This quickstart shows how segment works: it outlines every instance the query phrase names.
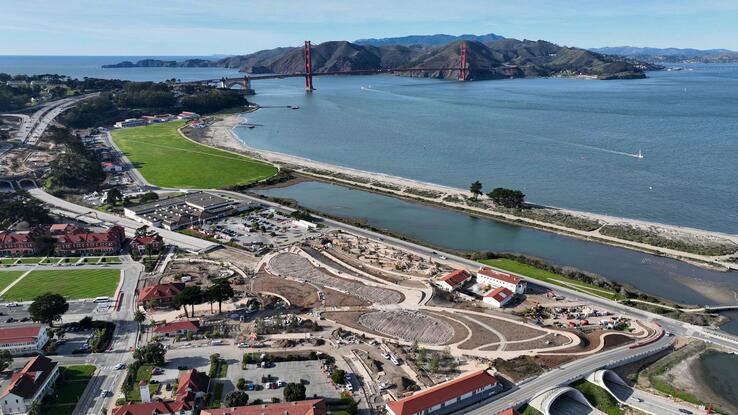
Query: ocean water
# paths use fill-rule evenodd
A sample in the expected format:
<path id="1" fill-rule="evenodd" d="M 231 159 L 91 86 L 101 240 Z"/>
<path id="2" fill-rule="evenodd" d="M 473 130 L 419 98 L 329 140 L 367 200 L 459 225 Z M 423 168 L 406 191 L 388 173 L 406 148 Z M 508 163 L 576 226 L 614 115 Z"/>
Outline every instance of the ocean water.
<path id="1" fill-rule="evenodd" d="M 159 56 L 0 56 L 0 73 L 8 73 L 12 75 L 23 74 L 58 74 L 80 79 L 86 77 L 108 79 L 119 79 L 137 81 L 162 81 L 174 78 L 186 81 L 202 79 L 214 79 L 226 76 L 239 76 L 238 71 L 233 69 L 219 68 L 113 68 L 103 69 L 101 65 L 114 64 L 127 60 L 133 62 L 143 59 L 182 60 L 192 58 L 212 59 L 212 57 L 184 56 L 163 57 Z"/>
<path id="2" fill-rule="evenodd" d="M 255 102 L 267 106 L 299 105 L 299 111 L 268 107 L 248 115 L 251 122 L 264 125 L 253 129 L 240 128 L 237 133 L 249 146 L 297 155 L 325 162 L 463 188 L 475 180 L 483 181 L 485 191 L 499 186 L 522 189 L 530 201 L 560 207 L 738 234 L 738 65 L 695 65 L 691 71 L 653 72 L 644 80 L 592 81 L 573 79 L 524 79 L 465 83 L 389 76 L 316 77 L 316 92 L 305 94 L 301 78 L 255 81 Z M 646 156 L 642 160 L 630 156 L 640 150 Z"/>

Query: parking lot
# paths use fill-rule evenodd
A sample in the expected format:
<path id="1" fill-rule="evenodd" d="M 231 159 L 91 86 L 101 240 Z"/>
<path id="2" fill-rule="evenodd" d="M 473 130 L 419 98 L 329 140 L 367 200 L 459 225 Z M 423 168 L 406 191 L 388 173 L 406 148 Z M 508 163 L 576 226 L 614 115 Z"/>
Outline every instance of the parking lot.
<path id="1" fill-rule="evenodd" d="M 248 384 L 254 384 L 254 390 L 247 390 L 250 400 L 259 399 L 265 402 L 270 402 L 273 396 L 283 400 L 283 387 L 272 389 L 265 388 L 262 379 L 274 382 L 281 381 L 285 383 L 303 383 L 306 387 L 306 395 L 309 399 L 314 396 L 331 398 L 340 396 L 333 386 L 327 374 L 322 371 L 320 361 L 312 360 L 310 361 L 298 361 L 273 363 L 271 367 L 261 368 L 256 365 L 248 365 L 246 370 L 242 370 L 240 362 L 230 363 L 228 370 L 227 377 L 230 382 L 226 382 L 224 389 L 224 394 L 233 391 L 239 378 L 245 379 Z"/>
<path id="2" fill-rule="evenodd" d="M 277 247 L 292 245 L 309 237 L 320 235 L 314 228 L 310 228 L 272 209 L 257 209 L 244 215 L 225 218 L 203 226 L 201 231 L 222 241 L 232 242 L 245 246 L 262 246 L 267 247 L 271 245 Z"/>
<path id="3" fill-rule="evenodd" d="M 102 316 L 112 311 L 112 302 L 99 304 L 91 301 L 85 302 L 69 302 L 69 311 L 63 315 L 62 322 L 75 322 L 80 320 L 86 316 L 90 316 L 94 319 L 98 319 Z M 27 304 L 7 303 L 0 305 L 0 327 L 4 327 L 33 324 L 30 318 Z M 6 304 L 18 304 L 15 306 L 9 306 Z"/>

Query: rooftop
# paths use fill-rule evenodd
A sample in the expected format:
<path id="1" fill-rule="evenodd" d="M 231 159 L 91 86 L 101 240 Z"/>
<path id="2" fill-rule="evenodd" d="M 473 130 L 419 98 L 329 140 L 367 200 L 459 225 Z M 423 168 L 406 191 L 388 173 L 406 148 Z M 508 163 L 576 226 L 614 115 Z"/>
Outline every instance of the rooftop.
<path id="1" fill-rule="evenodd" d="M 199 327 L 199 323 L 194 321 L 177 321 L 159 325 L 154 328 L 154 333 L 168 333 L 175 332 L 179 330 L 184 330 L 197 331 Z"/>
<path id="2" fill-rule="evenodd" d="M 485 295 L 484 297 L 493 298 L 500 303 L 513 296 L 512 291 L 507 288 L 503 287 L 498 287 Z"/>
<path id="3" fill-rule="evenodd" d="M 37 356 L 29 360 L 23 368 L 12 375 L 6 387 L 0 395 L 1 398 L 11 394 L 27 399 L 32 399 L 43 385 L 45 384 L 47 379 L 53 372 L 58 364 L 44 356 Z"/>
<path id="4" fill-rule="evenodd" d="M 180 293 L 184 287 L 184 284 L 178 283 L 166 283 L 146 287 L 141 290 L 138 300 L 141 301 L 150 301 L 160 299 L 168 299 L 173 297 Z"/>
<path id="5" fill-rule="evenodd" d="M 41 332 L 42 326 L 38 325 L 34 326 L 14 327 L 0 328 L 0 343 L 11 344 L 35 342 Z"/>
<path id="6" fill-rule="evenodd" d="M 168 401 L 166 402 L 136 403 L 128 403 L 113 410 L 112 415 L 141 415 L 164 414 L 177 414 L 181 411 L 191 410 L 194 406 L 194 402 L 174 401 Z"/>
<path id="7" fill-rule="evenodd" d="M 484 370 L 479 370 L 424 390 L 406 398 L 387 403 L 387 406 L 397 415 L 411 415 L 419 413 L 426 409 L 455 398 L 488 385 L 497 385 L 496 378 Z"/>
<path id="8" fill-rule="evenodd" d="M 453 287 L 456 287 L 462 284 L 468 279 L 470 278 L 470 274 L 466 270 L 460 269 L 451 272 L 439 278 L 440 281 L 443 281 Z"/>
<path id="9" fill-rule="evenodd" d="M 291 402 L 267 404 L 253 405 L 230 408 L 208 409 L 203 409 L 200 414 L 203 415 L 326 415 L 327 411 L 325 401 L 321 399 L 310 400 Z"/>
<path id="10" fill-rule="evenodd" d="M 513 284 L 517 284 L 523 281 L 523 279 L 513 275 L 504 272 L 498 271 L 488 267 L 481 267 L 478 272 L 479 274 L 502 281 Z"/>

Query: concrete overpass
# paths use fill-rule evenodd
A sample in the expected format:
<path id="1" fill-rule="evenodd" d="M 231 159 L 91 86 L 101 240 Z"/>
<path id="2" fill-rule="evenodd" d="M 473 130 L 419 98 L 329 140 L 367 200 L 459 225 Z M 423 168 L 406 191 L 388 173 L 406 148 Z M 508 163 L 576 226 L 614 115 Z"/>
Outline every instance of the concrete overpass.
<path id="1" fill-rule="evenodd" d="M 621 404 L 651 415 L 680 415 L 686 413 L 690 413 L 695 411 L 695 407 L 684 404 L 678 401 L 673 400 L 633 388 L 620 378 L 613 370 L 603 369 L 594 372 L 587 377 L 586 380 L 604 389 Z"/>
<path id="2" fill-rule="evenodd" d="M 547 391 L 535 397 L 529 402 L 529 406 L 533 407 L 544 415 L 556 415 L 560 414 L 573 415 L 600 415 L 605 413 L 600 411 L 592 406 L 580 391 L 571 387 L 566 386 L 564 387 L 558 387 Z"/>

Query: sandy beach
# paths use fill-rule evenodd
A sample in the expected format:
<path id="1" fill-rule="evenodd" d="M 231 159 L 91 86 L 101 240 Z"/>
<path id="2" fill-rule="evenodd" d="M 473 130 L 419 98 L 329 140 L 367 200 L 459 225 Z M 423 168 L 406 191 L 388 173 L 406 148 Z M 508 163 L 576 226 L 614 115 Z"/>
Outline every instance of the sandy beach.
<path id="1" fill-rule="evenodd" d="M 233 129 L 246 120 L 248 113 L 225 116 L 200 131 L 194 139 L 205 144 L 234 151 L 275 164 L 281 168 L 287 168 L 301 174 L 349 186 L 413 200 L 435 204 L 546 230 L 567 235 L 675 258 L 701 266 L 719 269 L 738 269 L 734 258 L 735 252 L 725 255 L 710 256 L 652 245 L 602 234 L 599 228 L 594 230 L 577 229 L 559 224 L 516 215 L 497 209 L 483 196 L 473 205 L 464 202 L 472 195 L 466 190 L 379 173 L 371 172 L 325 163 L 282 153 L 251 148 L 240 140 Z M 599 225 L 623 225 L 657 234 L 661 237 L 692 244 L 720 245 L 729 247 L 738 246 L 738 235 L 728 234 L 612 216 L 543 206 L 541 211 L 548 214 L 565 215 L 572 218 L 599 223 Z"/>

